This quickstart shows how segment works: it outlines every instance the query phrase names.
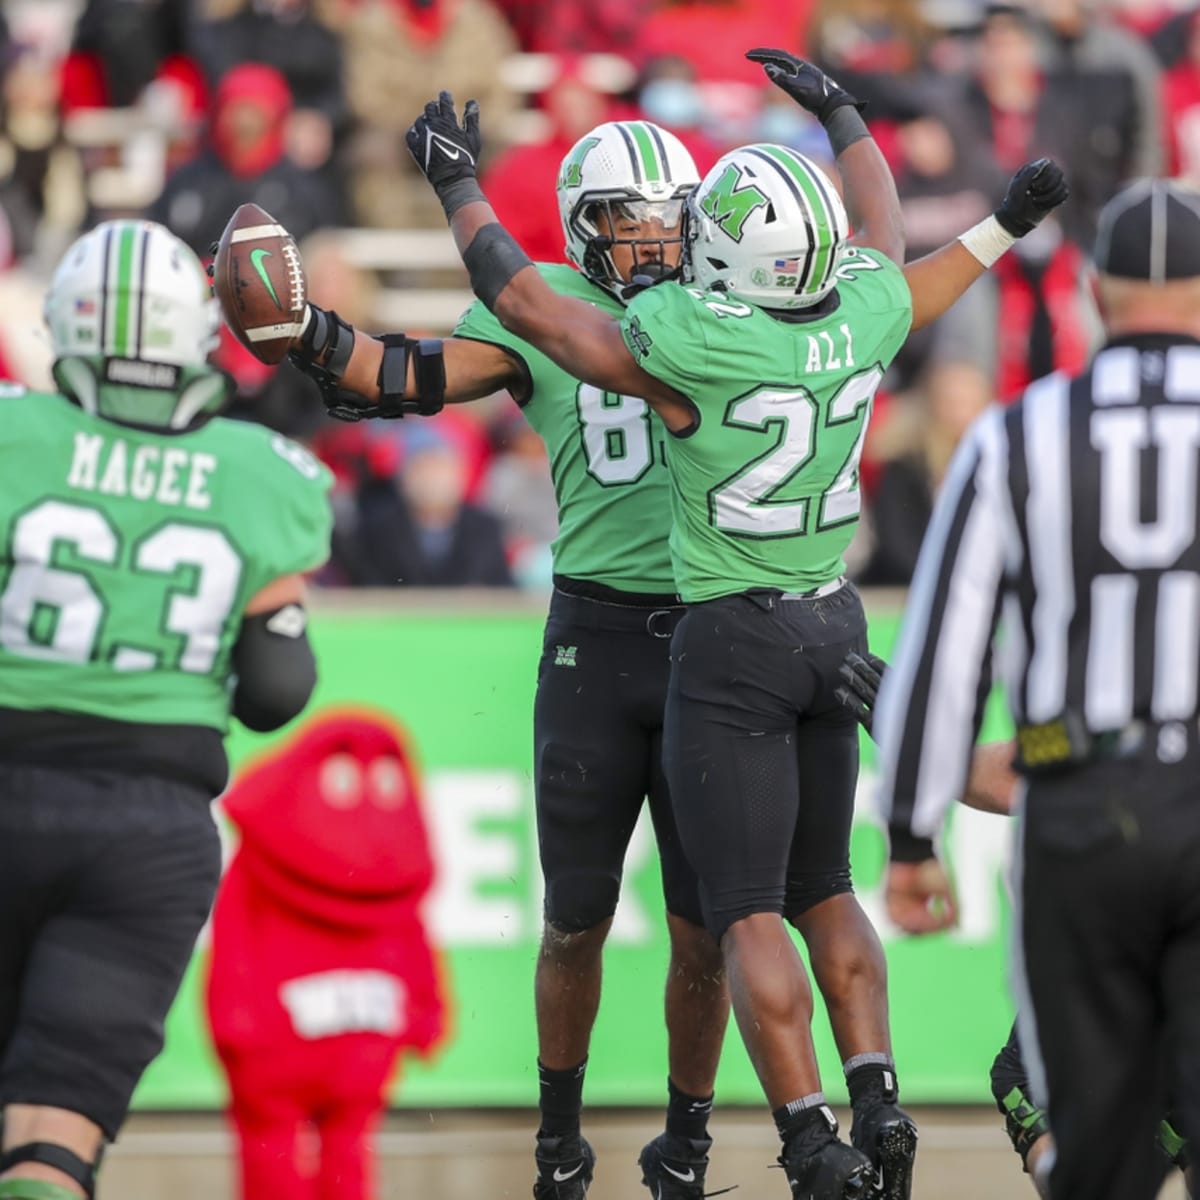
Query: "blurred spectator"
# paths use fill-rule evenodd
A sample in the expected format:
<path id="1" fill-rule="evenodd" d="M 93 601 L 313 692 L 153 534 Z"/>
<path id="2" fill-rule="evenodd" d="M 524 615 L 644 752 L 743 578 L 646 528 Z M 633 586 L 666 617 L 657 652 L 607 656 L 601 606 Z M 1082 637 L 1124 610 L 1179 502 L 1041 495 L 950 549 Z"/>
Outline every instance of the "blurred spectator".
<path id="1" fill-rule="evenodd" d="M 198 124 L 205 113 L 208 92 L 201 71 L 188 53 L 187 7 L 174 0 L 88 0 L 76 26 L 71 49 L 62 65 L 61 98 L 64 115 L 88 108 L 130 108 L 143 104 L 171 113 L 177 121 Z"/>
<path id="2" fill-rule="evenodd" d="M 452 92 L 461 106 L 469 97 L 479 99 L 486 121 L 485 162 L 505 145 L 507 120 L 518 108 L 518 98 L 503 80 L 496 64 L 517 50 L 516 40 L 494 0 L 314 0 L 316 13 L 339 33 L 343 48 L 347 97 L 354 124 L 343 166 L 350 174 L 353 223 L 377 227 L 444 227 L 444 218 L 435 196 L 414 169 L 403 135 L 426 103 L 443 89 Z"/>
<path id="3" fill-rule="evenodd" d="M 872 550 L 857 581 L 865 585 L 907 585 L 911 579 L 935 497 L 952 454 L 965 430 L 993 399 L 989 376 L 975 364 L 946 361 L 930 367 L 914 394 L 896 398 L 888 408 L 888 420 L 870 431 L 867 444 L 872 456 L 883 461 L 869 513 Z"/>
<path id="4" fill-rule="evenodd" d="M 1177 28 L 1184 55 L 1167 73 L 1164 79 L 1164 103 L 1168 152 L 1168 172 L 1171 176 L 1183 178 L 1194 186 L 1200 186 L 1200 11 L 1191 13 Z"/>
<path id="5" fill-rule="evenodd" d="M 606 0 L 602 3 L 581 3 L 577 0 L 498 0 L 498 5 L 512 28 L 520 50 L 535 53 L 613 53 L 627 55 L 639 43 L 647 9 L 646 0 Z"/>
<path id="6" fill-rule="evenodd" d="M 1045 19 L 1051 42 L 1051 69 L 1087 79 L 1094 85 L 1088 88 L 1088 100 L 1119 96 L 1120 106 L 1093 108 L 1088 140 L 1090 152 L 1108 165 L 1110 176 L 1099 189 L 1098 209 L 1117 189 L 1119 184 L 1135 176 L 1161 176 L 1165 160 L 1163 134 L 1160 68 L 1154 54 L 1145 41 L 1112 20 L 1104 5 L 1094 0 L 1033 0 L 1034 9 Z M 1072 179 L 1074 204 L 1077 183 Z"/>
<path id="7" fill-rule="evenodd" d="M 501 522 L 486 510 L 466 500 L 466 470 L 458 448 L 435 430 L 424 428 L 407 435 L 399 472 L 385 477 L 369 477 L 358 487 L 356 524 L 334 547 L 348 581 L 354 585 L 392 587 L 512 586 L 514 582 L 506 557 Z"/>
<path id="8" fill-rule="evenodd" d="M 628 47 L 625 52 L 639 56 L 637 66 L 659 57 L 685 54 L 701 81 L 735 82 L 758 90 L 762 79 L 761 68 L 745 59 L 744 50 L 757 46 L 780 46 L 803 56 L 814 0 L 659 0 L 653 3 L 638 45 Z"/>
<path id="9" fill-rule="evenodd" d="M 502 522 L 507 555 L 513 566 L 513 574 L 523 587 L 549 586 L 552 576 L 550 547 L 558 533 L 557 500 L 549 469 L 545 445 L 516 406 L 510 403 L 503 418 L 492 427 L 498 450 L 484 477 L 479 500 Z"/>
<path id="10" fill-rule="evenodd" d="M 746 140 L 742 133 L 752 122 L 759 108 L 763 84 L 761 69 L 744 58 L 744 50 L 757 46 L 781 46 L 803 55 L 813 0 L 658 0 L 652 6 L 639 44 L 628 49 L 642 72 L 658 60 L 686 59 L 706 110 L 704 130 L 718 145 L 718 151 Z M 678 119 L 665 123 L 675 133 Z"/>
<path id="11" fill-rule="evenodd" d="M 251 62 L 234 67 L 223 78 L 212 100 L 207 150 L 172 173 L 147 215 L 167 226 L 204 258 L 235 209 L 244 202 L 255 202 L 300 240 L 319 228 L 342 223 L 337 201 L 319 176 L 294 164 L 286 155 L 284 136 L 292 105 L 287 83 L 277 69 Z"/>
<path id="12" fill-rule="evenodd" d="M 336 34 L 313 15 L 311 0 L 240 0 L 236 11 L 219 19 L 194 21 L 190 48 L 210 87 L 215 88 L 231 68 L 243 62 L 262 62 L 277 69 L 288 83 L 294 105 L 284 137 L 289 158 L 300 167 L 321 172 L 334 187 L 341 187 L 341 175 L 332 166 L 336 144 L 347 132 L 348 110 L 343 84 L 341 44 Z"/>
<path id="13" fill-rule="evenodd" d="M 712 105 L 690 59 L 678 52 L 648 58 L 641 69 L 636 87 L 636 111 L 613 113 L 613 119 L 636 119 L 643 117 L 667 129 L 678 137 L 692 156 L 702 177 L 729 145 L 751 139 L 730 137 L 720 121 L 721 109 Z M 784 97 L 793 108 L 799 108 L 789 98 Z"/>
<path id="14" fill-rule="evenodd" d="M 989 5 L 980 37 L 976 73 L 966 92 L 964 111 L 971 135 L 1003 173 L 1013 170 L 1023 162 L 1047 153 L 1063 165 L 1072 184 L 1071 202 L 1047 221 L 995 266 L 988 279 L 997 296 L 996 334 L 998 355 L 995 389 L 1000 399 L 1008 401 L 1041 375 L 1057 369 L 1082 370 L 1093 336 L 1094 308 L 1085 292 L 1086 258 L 1079 246 L 1089 241 L 1095 215 L 1113 181 L 1111 165 L 1098 162 L 1086 131 L 1122 106 L 1128 112 L 1127 93 L 1116 76 L 1045 75 L 1040 68 L 1036 30 L 1028 14 L 1014 5 Z M 991 200 L 1001 198 L 998 185 Z"/>
<path id="15" fill-rule="evenodd" d="M 207 1000 L 210 1028 L 230 1084 L 230 1113 L 239 1135 L 242 1200 L 279 1197 L 295 1200 L 366 1200 L 377 1195 L 372 1140 L 399 1052 L 408 1046 L 426 1055 L 443 1036 L 444 1006 L 435 958 L 420 910 L 434 873 L 417 771 L 400 733 L 388 718 L 365 711 L 327 712 L 311 717 L 288 742 L 242 772 L 221 802 L 240 834 L 240 844 L 226 872 L 214 909 Z"/>
<path id="16" fill-rule="evenodd" d="M 109 133 L 94 120 L 91 127 L 99 132 L 78 135 L 88 177 L 102 169 L 133 165 L 141 177 L 131 181 L 131 188 L 154 196 L 168 172 L 197 153 L 210 92 L 202 73 L 188 52 L 187 6 L 174 0 L 88 0 L 76 26 L 72 45 L 61 69 L 61 107 L 68 130 L 82 128 L 86 116 L 112 109 L 125 118 L 122 124 L 111 123 Z M 84 220 L 90 224 L 110 216 L 133 213 L 144 197 L 125 210 L 102 195 Z"/>
<path id="17" fill-rule="evenodd" d="M 910 260 L 924 256 L 989 215 L 1006 181 L 985 151 L 971 138 L 947 89 L 930 85 L 912 97 L 923 101 L 923 111 L 895 125 L 891 136 L 891 163 L 900 198 Z M 995 314 L 991 304 L 980 305 L 980 289 L 971 288 L 944 318 L 909 336 L 893 364 L 893 385 L 904 390 L 921 374 L 947 323 L 954 322 L 963 332 L 957 353 L 989 371 L 994 368 Z"/>
<path id="18" fill-rule="evenodd" d="M 54 357 L 42 312 L 45 290 L 45 279 L 24 261 L 15 258 L 16 245 L 6 212 L 7 198 L 5 189 L 0 187 L 0 311 L 5 312 L 5 320 L 0 326 L 0 380 L 17 382 L 38 391 L 54 390 L 51 368 Z"/>
<path id="19" fill-rule="evenodd" d="M 576 55 L 560 57 L 555 76 L 537 101 L 551 123 L 548 139 L 502 150 L 481 180 L 501 222 L 511 231 L 526 252 L 537 262 L 567 262 L 555 186 L 563 158 L 585 132 L 607 119 L 611 98 L 589 83 L 585 58 Z"/>

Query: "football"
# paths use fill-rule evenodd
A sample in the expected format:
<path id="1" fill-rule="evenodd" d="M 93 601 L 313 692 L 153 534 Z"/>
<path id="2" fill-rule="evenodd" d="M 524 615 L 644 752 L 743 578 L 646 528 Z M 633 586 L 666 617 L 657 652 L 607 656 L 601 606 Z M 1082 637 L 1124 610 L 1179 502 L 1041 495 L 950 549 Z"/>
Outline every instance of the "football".
<path id="1" fill-rule="evenodd" d="M 307 311 L 306 282 L 298 247 L 288 231 L 259 206 L 247 203 L 238 207 L 229 220 L 218 243 L 213 264 L 213 288 L 228 327 L 256 358 L 271 365 L 281 362 L 291 347 L 292 339 L 302 333 Z"/>

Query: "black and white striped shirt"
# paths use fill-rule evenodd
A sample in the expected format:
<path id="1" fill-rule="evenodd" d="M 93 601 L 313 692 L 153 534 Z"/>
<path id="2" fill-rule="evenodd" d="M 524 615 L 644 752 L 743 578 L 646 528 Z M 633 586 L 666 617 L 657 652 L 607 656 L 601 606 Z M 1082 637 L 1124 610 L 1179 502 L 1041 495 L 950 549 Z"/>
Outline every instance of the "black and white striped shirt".
<path id="1" fill-rule="evenodd" d="M 1200 343 L 1181 337 L 1142 335 L 1113 341 L 1099 352 L 1088 371 L 1073 380 L 1057 374 L 1036 382 L 1010 409 L 992 408 L 977 421 L 955 454 L 922 546 L 897 647 L 875 708 L 874 729 L 879 745 L 883 805 L 893 829 L 933 837 L 949 805 L 961 797 L 992 671 L 992 657 L 1018 727 L 1071 719 L 1092 734 L 1122 729 L 1136 719 L 1172 722 L 1197 715 L 1200 668 L 1200 488 Z"/>

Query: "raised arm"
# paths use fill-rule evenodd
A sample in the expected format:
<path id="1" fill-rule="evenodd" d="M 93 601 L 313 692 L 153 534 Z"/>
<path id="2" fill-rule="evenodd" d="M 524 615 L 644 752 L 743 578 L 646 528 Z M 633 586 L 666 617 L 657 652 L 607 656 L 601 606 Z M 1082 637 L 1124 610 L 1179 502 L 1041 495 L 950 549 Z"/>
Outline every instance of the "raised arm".
<path id="1" fill-rule="evenodd" d="M 946 245 L 905 266 L 904 273 L 913 297 L 913 330 L 919 329 L 939 317 L 1018 240 L 1037 227 L 1045 217 L 1069 197 L 1069 188 L 1062 169 L 1050 159 L 1042 158 L 1023 165 L 1011 178 L 1004 198 L 993 214 Z"/>
<path id="2" fill-rule="evenodd" d="M 860 116 L 861 103 L 816 66 L 782 49 L 752 48 L 745 57 L 761 64 L 769 79 L 820 121 L 827 133 L 843 183 L 844 202 L 854 233 L 851 244 L 874 247 L 898 264 L 904 263 L 905 242 L 901 209 L 894 179 L 879 149 Z"/>
<path id="3" fill-rule="evenodd" d="M 468 100 L 460 126 L 450 94 L 442 91 L 437 101 L 430 102 L 406 135 L 410 151 L 440 198 L 475 293 L 509 331 L 532 344 L 576 378 L 613 393 L 640 396 L 653 405 L 670 428 L 682 428 L 692 423 L 691 407 L 680 395 L 639 367 L 622 340 L 620 322 L 584 301 L 559 295 L 548 285 L 510 234 L 502 227 L 478 185 L 475 172 L 481 144 L 478 104 Z"/>
<path id="4" fill-rule="evenodd" d="M 402 333 L 373 337 L 353 328 L 335 313 L 310 304 L 308 320 L 289 357 L 293 364 L 317 383 L 330 415 L 349 422 L 372 417 L 399 417 L 409 413 L 432 415 L 448 403 L 468 402 L 506 388 L 519 403 L 526 398 L 527 376 L 517 358 L 499 345 L 457 338 L 410 338 Z"/>

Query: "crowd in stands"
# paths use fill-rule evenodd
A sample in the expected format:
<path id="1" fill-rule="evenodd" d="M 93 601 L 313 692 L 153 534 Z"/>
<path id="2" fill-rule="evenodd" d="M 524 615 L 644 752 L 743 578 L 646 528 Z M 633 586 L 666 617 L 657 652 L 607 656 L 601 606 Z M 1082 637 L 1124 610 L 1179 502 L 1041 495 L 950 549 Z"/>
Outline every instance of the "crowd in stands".
<path id="1" fill-rule="evenodd" d="M 48 387 L 50 350 L 37 320 L 47 269 L 76 232 L 108 216 L 144 214 L 163 222 L 204 256 L 238 203 L 258 202 L 301 240 L 312 298 L 370 331 L 386 329 L 375 302 L 388 273 L 347 256 L 342 230 L 444 229 L 436 199 L 411 166 L 402 135 L 422 104 L 441 89 L 481 100 L 485 132 L 484 187 L 499 213 L 537 260 L 565 260 L 553 183 L 563 154 L 585 130 L 602 120 L 644 115 L 681 136 L 703 173 L 728 147 L 752 140 L 786 143 L 832 168 L 824 132 L 741 56 L 752 45 L 780 45 L 814 59 L 868 104 L 865 116 L 896 174 L 912 258 L 936 247 L 990 212 L 1017 165 L 1045 153 L 1059 160 L 1071 178 L 1072 201 L 998 263 L 942 321 L 910 339 L 879 394 L 862 465 L 866 520 L 852 549 L 852 573 L 863 584 L 907 584 L 934 493 L 959 435 L 986 404 L 1008 402 L 1043 373 L 1079 369 L 1099 339 L 1088 254 L 1098 209 L 1126 179 L 1159 174 L 1200 182 L 1200 5 L 1181 0 L 603 0 L 2 0 L 0 21 L 0 378 Z M 335 557 L 321 582 L 330 586 L 546 586 L 555 507 L 541 445 L 506 394 L 426 419 L 341 425 L 328 420 L 310 383 L 289 367 L 266 368 L 228 337 L 218 353 L 239 386 L 233 412 L 306 441 L 336 472 Z"/>

